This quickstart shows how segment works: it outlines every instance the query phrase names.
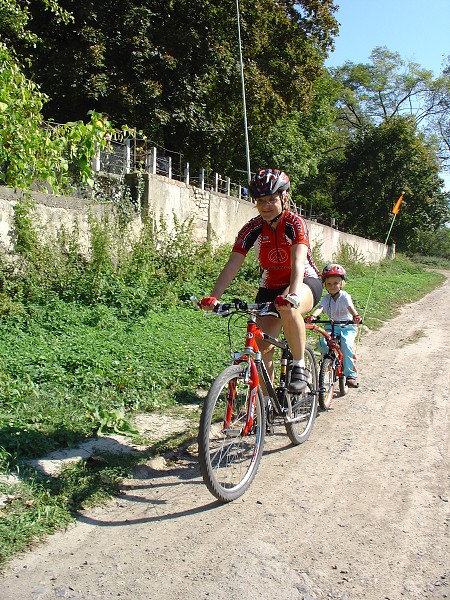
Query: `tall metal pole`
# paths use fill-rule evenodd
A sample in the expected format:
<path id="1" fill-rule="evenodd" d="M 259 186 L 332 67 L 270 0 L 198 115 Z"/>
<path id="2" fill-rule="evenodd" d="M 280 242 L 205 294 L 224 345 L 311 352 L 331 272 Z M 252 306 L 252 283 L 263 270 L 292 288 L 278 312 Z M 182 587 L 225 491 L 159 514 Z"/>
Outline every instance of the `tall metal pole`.
<path id="1" fill-rule="evenodd" d="M 237 26 L 238 24 L 238 38 L 239 46 L 240 64 L 242 92 L 244 119 L 245 145 L 246 153 L 247 171 L 248 181 L 250 184 L 251 176 L 250 157 L 248 132 L 247 117 L 246 104 L 245 89 L 244 70 L 243 65 L 242 46 L 241 42 L 240 19 L 239 0 L 236 0 Z"/>

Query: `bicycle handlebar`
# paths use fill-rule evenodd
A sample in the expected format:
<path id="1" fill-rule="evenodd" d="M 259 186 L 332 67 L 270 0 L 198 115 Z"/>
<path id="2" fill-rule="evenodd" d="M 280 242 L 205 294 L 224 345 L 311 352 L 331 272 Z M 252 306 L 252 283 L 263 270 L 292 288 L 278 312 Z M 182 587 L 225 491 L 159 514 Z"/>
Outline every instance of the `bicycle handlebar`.
<path id="1" fill-rule="evenodd" d="M 313 321 L 304 321 L 308 324 L 330 324 L 341 325 L 356 324 L 351 320 L 345 320 L 341 321 L 337 320 L 322 320 L 319 318 L 317 318 Z M 361 321 L 359 324 L 363 323 Z"/>
<path id="2" fill-rule="evenodd" d="M 257 303 L 249 303 L 240 299 L 234 299 L 228 303 L 218 303 L 211 312 L 219 316 L 227 316 L 235 312 L 253 313 L 259 316 L 267 316 L 269 315 L 279 317 L 279 313 L 277 312 L 273 302 Z M 198 309 L 203 310 L 199 302 L 194 295 L 190 299 Z"/>
<path id="3" fill-rule="evenodd" d="M 260 316 L 274 316 L 279 318 L 280 316 L 275 306 L 274 302 L 256 303 L 250 303 L 237 298 L 228 303 L 219 303 L 214 307 L 212 311 L 205 312 L 205 316 L 209 314 L 213 314 L 224 317 L 236 312 L 243 312 Z M 321 320 L 319 316 L 315 320 L 306 324 L 320 324 L 343 325 L 356 324 L 351 320 L 345 320 L 341 321 L 333 320 Z M 203 310 L 199 301 L 194 295 L 190 299 L 199 310 Z"/>

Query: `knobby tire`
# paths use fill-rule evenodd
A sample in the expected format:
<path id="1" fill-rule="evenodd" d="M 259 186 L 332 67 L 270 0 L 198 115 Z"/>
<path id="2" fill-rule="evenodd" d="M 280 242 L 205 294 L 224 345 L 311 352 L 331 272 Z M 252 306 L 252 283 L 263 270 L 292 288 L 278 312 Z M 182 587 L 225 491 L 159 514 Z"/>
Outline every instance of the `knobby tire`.
<path id="1" fill-rule="evenodd" d="M 321 409 L 325 411 L 328 410 L 332 402 L 334 394 L 334 361 L 329 356 L 325 356 L 322 361 L 319 374 L 319 404 Z"/>
<path id="2" fill-rule="evenodd" d="M 205 483 L 211 493 L 220 501 L 229 502 L 238 498 L 248 489 L 256 474 L 263 452 L 265 432 L 265 414 L 261 391 L 258 389 L 253 430 L 247 435 L 242 437 L 241 433 L 246 421 L 248 399 L 251 385 L 245 381 L 246 365 L 232 365 L 224 370 L 214 381 L 206 398 L 200 419 L 198 441 L 200 469 Z M 225 431 L 224 426 L 226 412 L 229 407 L 227 398 L 229 390 L 235 387 L 236 392 L 232 406 L 232 413 L 230 425 Z"/>
<path id="3" fill-rule="evenodd" d="M 299 420 L 290 423 L 286 421 L 285 426 L 287 434 L 292 444 L 297 445 L 304 443 L 309 438 L 316 419 L 318 404 L 318 397 L 317 393 L 318 387 L 318 378 L 317 365 L 313 350 L 308 345 L 305 349 L 305 365 L 310 374 L 306 390 L 300 394 L 290 394 L 290 398 L 293 408 L 293 417 Z"/>

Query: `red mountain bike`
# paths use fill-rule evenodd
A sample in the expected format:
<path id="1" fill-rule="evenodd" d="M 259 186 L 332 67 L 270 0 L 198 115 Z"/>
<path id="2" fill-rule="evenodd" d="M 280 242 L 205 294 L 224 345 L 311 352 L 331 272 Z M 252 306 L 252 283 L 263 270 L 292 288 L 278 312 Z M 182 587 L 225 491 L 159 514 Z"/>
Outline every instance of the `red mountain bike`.
<path id="1" fill-rule="evenodd" d="M 338 381 L 340 396 L 345 396 L 348 390 L 345 382 L 346 378 L 343 372 L 343 355 L 340 348 L 340 336 L 335 333 L 335 325 L 346 325 L 353 324 L 353 320 L 340 321 L 326 320 L 317 319 L 309 323 L 305 318 L 307 330 L 312 330 L 322 335 L 328 346 L 328 350 L 321 360 L 319 374 L 319 405 L 322 410 L 328 410 L 331 404 L 335 394 L 335 385 Z M 331 324 L 331 331 L 329 332 L 319 325 Z"/>
<path id="2" fill-rule="evenodd" d="M 274 422 L 283 423 L 291 442 L 296 445 L 305 442 L 311 433 L 317 413 L 318 379 L 317 367 L 313 349 L 305 348 L 305 364 L 310 374 L 306 390 L 301 393 L 289 393 L 292 355 L 286 340 L 275 338 L 265 333 L 257 324 L 257 317 L 268 315 L 280 317 L 272 303 L 251 304 L 235 299 L 232 303 L 216 305 L 215 312 L 218 316 L 247 315 L 246 335 L 244 351 L 233 353 L 233 364 L 222 371 L 213 382 L 204 404 L 199 425 L 198 444 L 199 460 L 202 476 L 210 492 L 221 501 L 228 502 L 237 499 L 248 489 L 256 474 L 262 455 L 266 433 L 272 433 Z M 257 340 L 265 340 L 282 351 L 273 383 L 263 362 Z M 265 406 L 260 381 L 264 381 L 270 400 Z M 228 329 L 231 347 L 230 324 Z M 198 307 L 197 299 L 191 298 Z"/>

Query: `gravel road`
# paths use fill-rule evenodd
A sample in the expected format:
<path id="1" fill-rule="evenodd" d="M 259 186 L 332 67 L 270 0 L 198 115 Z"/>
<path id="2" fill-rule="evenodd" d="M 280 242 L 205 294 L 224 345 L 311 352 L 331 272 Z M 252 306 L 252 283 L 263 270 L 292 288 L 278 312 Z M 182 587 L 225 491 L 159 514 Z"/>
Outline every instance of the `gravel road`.
<path id="1" fill-rule="evenodd" d="M 357 350 L 360 388 L 335 401 L 332 410 L 320 414 L 308 443 L 294 448 L 281 428 L 269 439 L 257 477 L 244 497 L 226 506 L 216 503 L 201 481 L 195 458 L 186 454 L 176 465 L 169 466 L 163 462 L 143 464 L 123 487 L 123 493 L 107 506 L 85 512 L 68 531 L 57 533 L 33 551 L 14 560 L 0 580 L 0 600 L 124 598 L 128 600 L 226 600 L 244 598 L 255 600 L 316 600 L 324 598 L 379 600 L 409 600 L 450 598 L 450 565 L 449 532 L 450 515 L 449 388 L 450 354 L 445 352 L 450 336 L 448 271 L 446 284 L 419 301 L 405 306 L 398 317 L 363 337 Z"/>

